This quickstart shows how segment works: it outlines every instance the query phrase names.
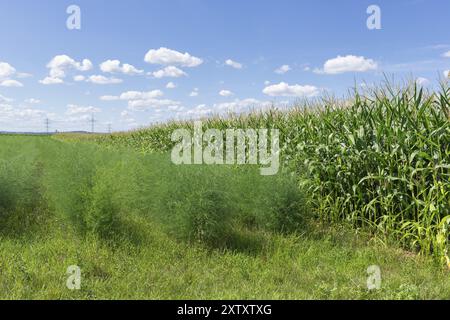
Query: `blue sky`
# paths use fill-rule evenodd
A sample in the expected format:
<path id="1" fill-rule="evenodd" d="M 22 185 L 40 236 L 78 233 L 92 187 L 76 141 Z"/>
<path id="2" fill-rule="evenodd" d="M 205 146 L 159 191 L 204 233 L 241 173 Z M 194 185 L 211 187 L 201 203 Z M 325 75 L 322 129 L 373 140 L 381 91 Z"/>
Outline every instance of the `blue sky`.
<path id="1" fill-rule="evenodd" d="M 450 0 L 400 0 L 392 1 L 370 0 L 311 1 L 289 0 L 148 0 L 108 1 L 0 0 L 0 130 L 45 131 L 45 119 L 50 118 L 50 130 L 90 130 L 89 118 L 95 114 L 97 131 L 106 131 L 110 123 L 113 130 L 125 130 L 171 119 L 193 118 L 214 113 L 240 112 L 253 108 L 263 108 L 273 104 L 285 104 L 300 99 L 318 97 L 326 91 L 342 97 L 355 84 L 381 82 L 385 72 L 399 79 L 413 77 L 432 89 L 450 66 Z M 81 30 L 68 30 L 66 8 L 75 4 L 81 9 Z M 366 24 L 369 14 L 365 11 L 373 3 L 381 9 L 381 30 L 369 30 Z M 170 81 L 175 88 L 166 88 Z"/>

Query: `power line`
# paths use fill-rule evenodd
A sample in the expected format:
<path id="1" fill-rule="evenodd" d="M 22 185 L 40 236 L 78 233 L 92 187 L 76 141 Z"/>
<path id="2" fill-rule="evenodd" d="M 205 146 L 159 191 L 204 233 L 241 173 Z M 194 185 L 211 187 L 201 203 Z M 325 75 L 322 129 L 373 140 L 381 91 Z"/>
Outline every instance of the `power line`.
<path id="1" fill-rule="evenodd" d="M 95 122 L 97 122 L 94 117 L 94 115 L 93 113 L 90 121 L 91 123 L 91 133 L 94 133 L 95 126 L 94 128 Z"/>
<path id="2" fill-rule="evenodd" d="M 49 134 L 49 120 L 47 117 L 45 120 L 46 129 L 46 133 Z"/>

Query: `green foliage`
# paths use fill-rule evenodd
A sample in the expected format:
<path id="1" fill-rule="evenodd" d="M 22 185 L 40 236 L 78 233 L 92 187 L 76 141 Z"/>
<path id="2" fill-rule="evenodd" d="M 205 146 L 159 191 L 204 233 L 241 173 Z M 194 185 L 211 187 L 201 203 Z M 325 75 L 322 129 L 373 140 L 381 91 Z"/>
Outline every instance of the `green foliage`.
<path id="1" fill-rule="evenodd" d="M 52 209 L 63 219 L 82 232 L 90 232 L 107 237 L 111 237 L 120 233 L 120 225 L 126 210 L 133 210 L 129 205 L 138 197 L 134 194 L 136 186 L 133 159 L 126 154 L 122 156 L 116 152 L 107 152 L 99 150 L 94 146 L 79 144 L 68 145 L 59 143 L 46 145 L 45 154 L 45 162 L 46 168 L 44 177 L 46 190 L 46 197 Z"/>
<path id="2" fill-rule="evenodd" d="M 203 244 L 213 248 L 239 248 L 245 250 L 246 245 L 252 245 L 252 231 L 303 231 L 297 221 L 306 217 L 306 204 L 297 205 L 297 198 L 302 198 L 296 184 L 291 182 L 287 176 L 262 177 L 257 167 L 207 166 L 174 166 L 167 155 L 139 155 L 128 149 L 120 150 L 106 150 L 92 144 L 80 143 L 64 143 L 47 138 L 37 138 L 33 144 L 34 138 L 7 138 L 1 141 L 4 156 L 1 160 L 0 187 L 2 226 L 13 233 L 28 214 L 41 207 L 47 207 L 66 228 L 72 228 L 82 235 L 92 234 L 105 239 L 121 239 L 125 236 L 133 236 L 133 226 L 129 223 L 132 216 L 136 215 L 157 221 L 163 229 L 179 239 Z M 22 148 L 17 148 L 17 141 L 24 140 Z M 11 220 L 18 226 L 11 228 Z"/>
<path id="3" fill-rule="evenodd" d="M 242 233 L 248 230 L 277 232 L 283 230 L 293 233 L 303 231 L 306 221 L 308 212 L 306 201 L 299 201 L 305 198 L 295 183 L 286 176 L 260 176 L 259 169 L 252 167 L 210 166 L 206 165 L 188 166 L 180 166 L 170 165 L 164 170 L 159 170 L 160 175 L 157 180 L 161 182 L 158 186 L 146 186 L 139 188 L 148 192 L 147 199 L 153 198 L 155 188 L 160 191 L 160 197 L 151 212 L 165 227 L 170 233 L 181 239 L 202 243 L 215 248 L 244 248 Z"/>
<path id="4" fill-rule="evenodd" d="M 10 136 L 2 138 L 0 153 L 0 233 L 12 235 L 22 232 L 26 228 L 33 224 L 36 218 L 37 212 L 43 205 L 42 200 L 41 177 L 42 165 L 37 161 L 38 155 L 38 150 L 35 143 L 26 143 L 20 150 L 17 146 L 18 139 Z"/>

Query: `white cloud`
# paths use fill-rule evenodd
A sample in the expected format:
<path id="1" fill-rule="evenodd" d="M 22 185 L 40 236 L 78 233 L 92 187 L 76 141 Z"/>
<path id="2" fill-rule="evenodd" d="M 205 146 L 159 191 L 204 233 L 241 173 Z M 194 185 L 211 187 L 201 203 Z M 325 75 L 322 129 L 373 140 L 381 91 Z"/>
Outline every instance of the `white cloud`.
<path id="1" fill-rule="evenodd" d="M 230 59 L 229 59 L 225 61 L 225 64 L 228 66 L 232 67 L 236 69 L 242 69 L 243 65 L 240 63 L 234 61 Z"/>
<path id="2" fill-rule="evenodd" d="M 228 90 L 222 90 L 219 92 L 219 96 L 220 95 L 224 97 L 229 97 L 234 95 L 233 92 L 232 92 Z"/>
<path id="3" fill-rule="evenodd" d="M 7 87 L 23 87 L 22 83 L 16 80 L 12 79 L 14 77 L 18 77 L 20 73 L 17 73 L 16 69 L 8 63 L 4 62 L 0 62 L 0 86 Z"/>
<path id="4" fill-rule="evenodd" d="M 271 82 L 267 80 L 264 82 L 265 87 L 266 86 L 268 86 Z"/>
<path id="5" fill-rule="evenodd" d="M 42 80 L 39 80 L 40 83 L 45 85 L 60 84 L 64 82 L 63 80 L 59 78 L 47 77 Z"/>
<path id="6" fill-rule="evenodd" d="M 447 78 L 450 78 L 450 70 L 445 70 L 444 72 L 444 76 Z"/>
<path id="7" fill-rule="evenodd" d="M 20 82 L 16 80 L 11 80 L 5 80 L 0 83 L 0 86 L 7 87 L 23 87 L 23 84 Z"/>
<path id="8" fill-rule="evenodd" d="M 282 65 L 282 66 L 275 70 L 274 72 L 278 74 L 284 74 L 291 70 L 291 67 L 288 65 Z"/>
<path id="9" fill-rule="evenodd" d="M 134 111 L 144 111 L 150 108 L 156 109 L 158 108 L 170 106 L 176 106 L 180 104 L 180 102 L 167 99 L 157 99 L 162 96 L 163 96 L 163 92 L 160 90 L 153 90 L 148 92 L 134 91 L 130 91 L 124 92 L 118 96 L 113 96 L 109 95 L 100 97 L 101 100 L 106 101 L 112 101 L 117 100 L 128 101 L 128 109 Z"/>
<path id="10" fill-rule="evenodd" d="M 33 75 L 29 73 L 19 72 L 17 74 L 16 72 L 16 77 L 19 78 L 29 78 L 33 76 Z"/>
<path id="11" fill-rule="evenodd" d="M 247 112 L 253 110 L 260 110 L 267 109 L 272 107 L 272 103 L 268 101 L 262 101 L 252 98 L 242 99 L 244 100 L 237 99 L 231 102 L 228 102 L 215 104 L 209 107 L 205 104 L 201 104 L 192 109 L 188 110 L 184 112 L 177 112 L 177 118 L 199 118 L 209 116 L 215 114 L 222 114 L 224 115 L 230 113 L 230 112 L 237 113 Z"/>
<path id="12" fill-rule="evenodd" d="M 444 53 L 441 55 L 446 58 L 450 58 L 450 51 L 448 51 Z"/>
<path id="13" fill-rule="evenodd" d="M 182 106 L 178 105 L 170 105 L 172 106 L 168 106 L 167 108 L 169 111 L 173 111 L 180 112 L 186 109 Z"/>
<path id="14" fill-rule="evenodd" d="M 108 60 L 101 63 L 100 66 L 101 71 L 105 72 L 106 73 L 122 73 L 128 75 L 134 75 L 141 74 L 145 71 L 138 69 L 132 65 L 124 63 L 122 66 L 120 61 L 118 60 Z"/>
<path id="15" fill-rule="evenodd" d="M 186 116 L 194 118 L 200 117 L 204 117 L 210 115 L 214 112 L 214 109 L 210 108 L 209 108 L 204 104 L 203 104 L 196 106 L 196 107 L 185 112 L 183 115 Z"/>
<path id="16" fill-rule="evenodd" d="M 91 106 L 87 106 L 87 107 L 70 104 L 67 107 L 66 115 L 70 116 L 84 114 L 96 113 L 101 112 L 101 109 Z"/>
<path id="17" fill-rule="evenodd" d="M 100 100 L 105 101 L 115 101 L 120 99 L 120 97 L 111 95 L 104 95 L 106 96 L 102 96 L 101 95 Z"/>
<path id="18" fill-rule="evenodd" d="M 25 102 L 29 104 L 38 104 L 42 102 L 38 99 L 32 98 L 28 98 L 30 99 L 26 99 Z"/>
<path id="19" fill-rule="evenodd" d="M 210 107 L 205 104 L 201 104 L 195 107 L 184 112 L 180 112 L 184 110 L 182 110 L 176 114 L 177 118 L 198 118 L 210 116 L 214 114 L 220 114 L 224 115 L 230 113 L 230 112 L 237 113 L 247 112 L 253 110 L 262 110 L 267 109 L 272 107 L 272 103 L 268 101 L 262 101 L 252 98 L 248 98 L 243 100 L 237 99 L 231 102 L 229 102 L 214 104 Z"/>
<path id="20" fill-rule="evenodd" d="M 115 96 L 109 95 L 101 96 L 100 99 L 104 101 L 125 100 L 131 101 L 134 100 L 144 100 L 157 98 L 163 96 L 163 92 L 160 90 L 153 90 L 151 91 L 146 92 L 136 91 L 130 91 L 124 92 L 119 96 Z"/>
<path id="21" fill-rule="evenodd" d="M 107 77 L 100 75 L 92 75 L 85 81 L 90 82 L 96 84 L 102 85 L 111 84 L 118 84 L 123 82 L 123 80 L 121 79 L 111 77 Z"/>
<path id="22" fill-rule="evenodd" d="M 66 55 L 58 55 L 53 58 L 46 66 L 50 69 L 49 74 L 52 77 L 62 78 L 66 76 L 66 71 L 70 69 L 74 69 L 80 71 L 86 71 L 91 70 L 93 66 L 91 61 L 85 58 L 82 62 L 78 62 Z"/>
<path id="23" fill-rule="evenodd" d="M 5 97 L 6 96 L 0 95 L 0 102 L 12 102 L 13 100 L 13 99 Z"/>
<path id="24" fill-rule="evenodd" d="M 167 99 L 148 99 L 144 100 L 133 100 L 128 102 L 128 108 L 131 110 L 138 111 L 142 111 L 146 110 L 150 108 L 157 108 L 165 106 L 171 106 L 178 105 L 181 103 L 180 102 Z"/>
<path id="25" fill-rule="evenodd" d="M 156 98 L 163 96 L 163 92 L 160 90 L 154 90 L 146 92 L 132 91 L 128 91 L 121 94 L 120 97 L 121 100 L 144 100 Z"/>
<path id="26" fill-rule="evenodd" d="M 16 69 L 13 67 L 8 63 L 4 62 L 0 62 L 0 80 L 3 79 L 7 79 L 14 75 L 16 73 Z"/>
<path id="27" fill-rule="evenodd" d="M 26 121 L 29 123 L 37 121 L 41 122 L 42 118 L 48 114 L 45 111 L 36 109 L 28 108 L 25 109 L 21 108 L 15 108 L 8 104 L 0 104 L 0 122 L 13 123 L 19 121 Z"/>
<path id="28" fill-rule="evenodd" d="M 66 55 L 56 55 L 46 66 L 49 70 L 49 76 L 39 82 L 43 84 L 56 84 L 63 83 L 63 80 L 66 76 L 67 71 L 71 70 L 71 69 L 79 71 L 86 71 L 91 70 L 93 66 L 91 61 L 87 59 L 82 60 L 84 61 L 79 62 Z"/>
<path id="29" fill-rule="evenodd" d="M 315 96 L 319 93 L 319 89 L 317 87 L 309 85 L 304 85 L 304 86 L 296 84 L 297 85 L 289 85 L 288 83 L 282 82 L 281 83 L 273 85 L 268 86 L 264 88 L 263 93 L 270 96 L 298 97 L 311 97 Z"/>
<path id="30" fill-rule="evenodd" d="M 364 72 L 372 70 L 376 70 L 378 66 L 376 62 L 371 59 L 367 59 L 362 56 L 346 55 L 348 56 L 339 56 L 333 59 L 327 60 L 324 65 L 322 69 L 316 69 L 315 72 L 317 73 L 334 74 L 338 74 L 348 72 Z"/>
<path id="31" fill-rule="evenodd" d="M 167 89 L 172 89 L 176 88 L 176 84 L 175 84 L 172 82 L 168 82 L 166 86 Z"/>
<path id="32" fill-rule="evenodd" d="M 421 86 L 425 86 L 429 84 L 431 82 L 426 78 L 422 77 L 418 77 L 416 80 L 417 85 Z"/>
<path id="33" fill-rule="evenodd" d="M 85 76 L 81 75 L 77 75 L 73 77 L 73 80 L 77 82 L 80 82 L 85 80 L 86 79 Z"/>
<path id="34" fill-rule="evenodd" d="M 232 102 L 221 103 L 219 104 L 214 104 L 214 108 L 216 112 L 223 113 L 233 112 L 238 113 L 253 110 L 260 110 L 270 108 L 272 105 L 272 103 L 268 101 L 262 101 L 252 98 L 248 98 L 243 100 L 237 99 Z"/>
<path id="35" fill-rule="evenodd" d="M 131 115 L 129 111 L 125 110 L 123 110 L 120 115 L 122 116 L 120 117 L 129 117 Z"/>
<path id="36" fill-rule="evenodd" d="M 160 78 L 169 77 L 176 78 L 184 76 L 187 76 L 187 74 L 182 70 L 174 66 L 168 66 L 163 69 L 156 71 L 150 74 L 152 75 L 156 78 Z"/>
<path id="37" fill-rule="evenodd" d="M 199 58 L 192 56 L 188 52 L 183 53 L 163 47 L 156 50 L 154 49 L 149 50 L 145 56 L 145 62 L 153 64 L 167 65 L 189 67 L 196 67 L 202 64 L 203 60 Z"/>
<path id="38" fill-rule="evenodd" d="M 197 97 L 199 94 L 199 89 L 197 88 L 195 88 L 190 94 L 189 96 L 192 97 Z"/>

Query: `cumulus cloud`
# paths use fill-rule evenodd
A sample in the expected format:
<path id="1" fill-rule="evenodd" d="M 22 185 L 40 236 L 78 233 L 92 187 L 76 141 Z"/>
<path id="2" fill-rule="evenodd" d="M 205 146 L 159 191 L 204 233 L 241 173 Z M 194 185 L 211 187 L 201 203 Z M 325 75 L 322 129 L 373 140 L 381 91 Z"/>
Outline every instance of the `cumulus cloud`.
<path id="1" fill-rule="evenodd" d="M 93 66 L 91 61 L 87 59 L 82 60 L 84 61 L 79 62 L 66 55 L 56 55 L 46 66 L 49 70 L 49 74 L 45 79 L 38 81 L 42 84 L 48 85 L 51 84 L 59 84 L 65 82 L 62 80 L 66 77 L 68 70 L 86 71 L 91 70 Z"/>
<path id="2" fill-rule="evenodd" d="M 38 81 L 42 84 L 46 85 L 59 84 L 64 83 L 63 79 L 50 77 L 46 77 L 43 79 Z"/>
<path id="3" fill-rule="evenodd" d="M 163 47 L 156 50 L 154 49 L 149 50 L 145 56 L 144 61 L 151 64 L 169 65 L 173 66 L 192 67 L 196 67 L 202 64 L 203 60 L 197 57 L 195 57 L 186 52 L 183 53 Z"/>
<path id="4" fill-rule="evenodd" d="M 337 74 L 349 72 L 364 72 L 372 70 L 376 70 L 378 67 L 377 63 L 371 59 L 367 59 L 362 56 L 347 55 L 345 56 L 339 56 L 335 58 L 327 60 L 324 65 L 322 69 L 316 69 L 315 73 L 333 74 Z"/>
<path id="5" fill-rule="evenodd" d="M 212 114 L 213 114 L 214 110 L 213 108 L 208 108 L 205 104 L 201 104 L 191 109 L 186 111 L 183 115 L 184 117 L 188 116 L 186 117 L 196 118 L 208 116 Z"/>
<path id="6" fill-rule="evenodd" d="M 4 62 L 0 62 L 0 80 L 3 79 L 7 79 L 14 75 L 16 73 L 16 69 L 13 67 L 8 63 Z"/>
<path id="7" fill-rule="evenodd" d="M 180 112 L 185 110 L 185 107 L 184 107 L 180 105 L 170 105 L 172 106 L 167 106 L 167 108 L 169 111 L 173 111 Z"/>
<path id="8" fill-rule="evenodd" d="M 127 117 L 131 116 L 130 112 L 126 110 L 123 110 L 120 114 L 121 117 Z"/>
<path id="9" fill-rule="evenodd" d="M 8 63 L 4 62 L 0 62 L 0 86 L 7 87 L 23 87 L 22 83 L 18 81 L 13 79 L 13 77 L 18 77 L 21 73 L 17 73 L 16 69 Z"/>
<path id="10" fill-rule="evenodd" d="M 69 116 L 84 114 L 88 114 L 101 112 L 101 109 L 91 106 L 80 106 L 72 104 L 67 105 L 67 109 L 66 114 Z"/>
<path id="11" fill-rule="evenodd" d="M 169 66 L 162 69 L 149 74 L 156 78 L 160 78 L 169 77 L 176 78 L 184 76 L 187 76 L 187 74 L 182 70 L 174 66 Z"/>
<path id="12" fill-rule="evenodd" d="M 237 99 L 231 102 L 220 103 L 218 104 L 214 104 L 214 109 L 219 113 L 228 113 L 230 112 L 239 113 L 252 110 L 261 110 L 269 108 L 272 106 L 272 103 L 268 101 L 263 101 L 252 98 L 248 98 L 246 99 Z"/>
<path id="13" fill-rule="evenodd" d="M 267 109 L 272 107 L 272 103 L 268 101 L 263 101 L 252 98 L 245 99 L 237 99 L 231 102 L 219 103 L 214 104 L 209 107 L 205 104 L 201 104 L 195 107 L 184 112 L 177 112 L 177 118 L 199 118 L 214 115 L 212 114 L 225 115 L 231 113 L 238 113 L 247 112 L 253 110 L 262 110 Z"/>
<path id="14" fill-rule="evenodd" d="M 134 100 L 128 101 L 128 107 L 130 110 L 137 111 L 144 111 L 149 109 L 150 108 L 157 108 L 171 106 L 180 105 L 180 102 L 171 100 L 169 99 L 146 99 L 144 100 Z"/>
<path id="15" fill-rule="evenodd" d="M 154 90 L 150 91 L 127 91 L 122 93 L 118 96 L 107 95 L 100 97 L 101 100 L 106 101 L 113 101 L 117 100 L 128 101 L 128 109 L 134 111 L 144 111 L 151 108 L 155 109 L 163 107 L 172 106 L 176 106 L 180 105 L 180 102 L 167 99 L 157 99 L 163 96 L 163 92 L 160 90 Z"/>
<path id="16" fill-rule="evenodd" d="M 153 90 L 151 91 L 146 92 L 138 91 L 130 91 L 124 92 L 118 96 L 109 95 L 101 96 L 100 99 L 104 101 L 125 100 L 141 100 L 152 99 L 157 98 L 163 96 L 163 92 L 160 90 Z"/>
<path id="17" fill-rule="evenodd" d="M 13 99 L 5 97 L 6 96 L 0 95 L 0 102 L 12 102 L 13 100 Z"/>
<path id="18" fill-rule="evenodd" d="M 292 68 L 288 65 L 282 65 L 281 67 L 277 68 L 274 72 L 278 74 L 284 74 L 290 71 L 291 69 Z"/>
<path id="19" fill-rule="evenodd" d="M 36 120 L 40 120 L 48 114 L 45 111 L 36 109 L 28 108 L 25 109 L 21 108 L 14 108 L 13 106 L 9 105 L 0 104 L 0 122 L 8 122 L 8 123 L 20 121 L 25 121 L 32 122 Z"/>
<path id="20" fill-rule="evenodd" d="M 444 53 L 441 55 L 446 58 L 450 58 L 450 51 L 448 51 Z"/>
<path id="21" fill-rule="evenodd" d="M 30 128 L 34 127 L 41 128 L 42 126 L 42 120 L 46 117 L 54 116 L 46 111 L 24 106 L 16 107 L 10 104 L 8 104 L 14 100 L 0 96 L 0 123 L 2 123 L 2 127 L 4 130 L 7 126 L 13 130 L 22 130 L 20 129 L 13 129 L 17 124 L 23 128 L 23 124 L 27 123 L 27 127 Z"/>
<path id="22" fill-rule="evenodd" d="M 132 65 L 126 63 L 121 65 L 121 62 L 118 60 L 108 60 L 101 63 L 100 66 L 101 71 L 107 73 L 120 73 L 128 75 L 134 75 L 141 74 L 145 71 L 138 69 Z"/>
<path id="23" fill-rule="evenodd" d="M 172 82 L 168 82 L 166 86 L 167 89 L 172 89 L 176 88 L 176 84 L 175 84 Z"/>
<path id="24" fill-rule="evenodd" d="M 96 84 L 102 85 L 111 84 L 118 84 L 123 82 L 123 80 L 121 79 L 116 78 L 112 77 L 107 77 L 100 75 L 92 75 L 88 77 L 86 81 L 89 82 Z"/>
<path id="25" fill-rule="evenodd" d="M 29 104 L 39 104 L 41 101 L 38 99 L 32 98 L 28 98 L 30 99 L 26 99 L 25 102 Z"/>
<path id="26" fill-rule="evenodd" d="M 237 62 L 230 59 L 226 60 L 225 63 L 226 65 L 236 69 L 242 69 L 243 67 L 243 65 L 242 64 Z"/>
<path id="27" fill-rule="evenodd" d="M 80 82 L 85 80 L 86 79 L 85 76 L 81 75 L 77 75 L 73 77 L 73 80 L 77 82 Z"/>
<path id="28" fill-rule="evenodd" d="M 445 70 L 444 73 L 443 73 L 446 78 L 450 78 L 450 70 Z"/>
<path id="29" fill-rule="evenodd" d="M 229 97 L 234 95 L 233 92 L 232 92 L 228 90 L 222 90 L 219 92 L 219 96 L 220 95 L 224 97 Z"/>
<path id="30" fill-rule="evenodd" d="M 17 72 L 16 75 L 16 77 L 20 79 L 25 78 L 29 78 L 33 76 L 32 74 L 23 72 Z"/>
<path id="31" fill-rule="evenodd" d="M 195 88 L 190 94 L 189 96 L 192 97 L 197 97 L 199 94 L 199 89 L 197 88 Z"/>
<path id="32" fill-rule="evenodd" d="M 309 85 L 304 85 L 304 86 L 296 84 L 297 85 L 290 85 L 284 82 L 280 82 L 279 84 L 271 85 L 264 88 L 263 93 L 267 95 L 275 97 L 275 96 L 292 97 L 313 97 L 319 94 L 319 90 L 317 87 Z"/>
<path id="33" fill-rule="evenodd" d="M 0 86 L 7 87 L 23 87 L 23 84 L 20 82 L 16 80 L 8 79 L 10 80 L 5 80 L 1 82 L 0 81 Z"/>
<path id="34" fill-rule="evenodd" d="M 143 100 L 157 98 L 163 96 L 163 92 L 160 90 L 154 90 L 146 92 L 134 91 L 128 91 L 121 94 L 120 97 L 121 100 Z"/>
<path id="35" fill-rule="evenodd" d="M 120 99 L 120 97 L 119 96 L 107 95 L 103 95 L 105 96 L 101 96 L 100 99 L 100 100 L 105 101 L 115 101 Z"/>

